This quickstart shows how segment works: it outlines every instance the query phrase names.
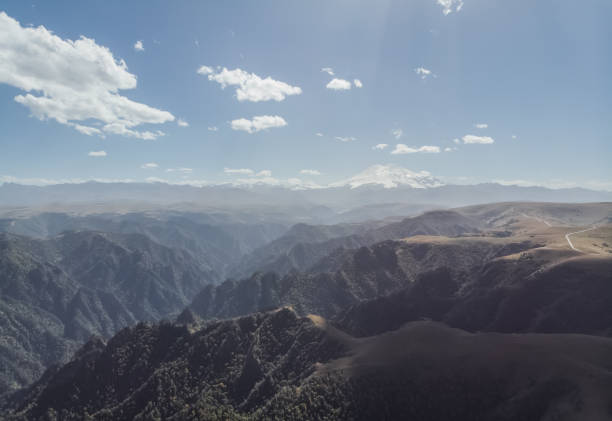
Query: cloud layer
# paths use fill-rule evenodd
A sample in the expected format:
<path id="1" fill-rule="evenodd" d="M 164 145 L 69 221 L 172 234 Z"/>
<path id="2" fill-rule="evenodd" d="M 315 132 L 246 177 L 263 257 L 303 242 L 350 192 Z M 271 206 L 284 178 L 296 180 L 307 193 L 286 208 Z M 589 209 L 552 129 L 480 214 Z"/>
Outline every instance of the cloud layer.
<path id="1" fill-rule="evenodd" d="M 119 90 L 134 89 L 137 85 L 137 77 L 128 71 L 126 63 L 122 60 L 116 60 L 109 49 L 99 45 L 92 39 L 82 37 L 76 41 L 63 39 L 41 26 L 34 28 L 22 27 L 19 22 L 0 11 L 0 82 L 13 86 L 27 92 L 25 95 L 17 95 L 14 100 L 27 107 L 34 116 L 42 120 L 51 119 L 69 126 L 86 135 L 118 134 L 127 137 L 154 139 L 164 132 L 138 131 L 133 128 L 143 124 L 160 124 L 175 120 L 172 114 L 129 99 L 118 94 Z M 87 125 L 79 123 L 86 121 Z"/>
<path id="2" fill-rule="evenodd" d="M 268 101 L 272 100 L 277 101 L 283 101 L 287 96 L 294 95 L 298 95 L 302 93 L 301 88 L 267 77 L 264 79 L 253 73 L 249 73 L 241 69 L 237 68 L 233 70 L 229 70 L 224 67 L 216 70 L 208 66 L 201 66 L 196 73 L 207 76 L 210 81 L 214 81 L 220 84 L 222 88 L 229 86 L 237 86 L 236 91 L 236 96 L 239 101 L 248 101 L 253 102 Z"/>

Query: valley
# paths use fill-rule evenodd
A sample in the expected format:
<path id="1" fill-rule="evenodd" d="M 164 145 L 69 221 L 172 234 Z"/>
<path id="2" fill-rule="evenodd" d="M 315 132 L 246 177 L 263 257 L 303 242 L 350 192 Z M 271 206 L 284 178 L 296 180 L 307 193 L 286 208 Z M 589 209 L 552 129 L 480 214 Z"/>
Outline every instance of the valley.
<path id="1" fill-rule="evenodd" d="M 285 224 L 276 216 L 245 220 L 230 213 L 215 215 L 163 211 L 121 214 L 30 214 L 4 219 L 0 250 L 2 301 L 2 389 L 9 419 L 44 419 L 50 411 L 62 419 L 136 419 L 157 416 L 169 419 L 216 419 L 204 409 L 212 405 L 223 419 L 265 419 L 272 414 L 288 418 L 302 416 L 300 389 L 311 399 L 331 387 L 339 391 L 322 406 L 307 406 L 318 414 L 342 413 L 355 419 L 372 415 L 363 394 L 375 396 L 371 381 L 388 393 L 389 414 L 416 416 L 431 405 L 425 395 L 416 394 L 409 408 L 400 402 L 415 387 L 450 399 L 444 407 L 457 405 L 461 395 L 448 395 L 455 381 L 466 386 L 465 394 L 489 393 L 477 385 L 497 384 L 495 394 L 476 407 L 455 407 L 460 420 L 468 414 L 541 414 L 553 411 L 572 414 L 567 405 L 577 399 L 587 415 L 603 413 L 607 398 L 592 391 L 608 389 L 605 358 L 581 363 L 596 340 L 605 348 L 612 333 L 612 233 L 610 204 L 505 203 L 430 211 L 414 216 L 327 225 Z M 537 371 L 523 349 L 531 347 L 539 354 L 557 355 L 559 344 L 576 340 L 575 364 L 564 366 L 562 354 Z M 583 383 L 583 364 L 601 366 L 593 383 Z M 492 355 L 504 348 L 500 358 L 486 359 L 477 355 Z M 418 368 L 426 361 L 438 373 Z M 523 367 L 508 378 L 507 367 Z M 449 346 L 456 354 L 438 353 Z M 528 388 L 525 378 L 538 379 Z M 433 411 L 431 417 L 449 416 Z M 442 386 L 437 376 L 450 382 Z"/>

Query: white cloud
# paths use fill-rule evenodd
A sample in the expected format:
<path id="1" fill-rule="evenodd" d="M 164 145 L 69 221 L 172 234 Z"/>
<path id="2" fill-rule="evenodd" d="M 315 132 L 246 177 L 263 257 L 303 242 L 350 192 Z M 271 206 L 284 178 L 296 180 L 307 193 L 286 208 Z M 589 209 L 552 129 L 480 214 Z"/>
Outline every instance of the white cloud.
<path id="1" fill-rule="evenodd" d="M 512 135 L 512 139 L 517 139 L 517 136 L 516 135 Z"/>
<path id="2" fill-rule="evenodd" d="M 158 164 L 153 162 L 149 162 L 151 163 L 146 163 L 142 165 L 141 164 L 141 168 L 146 169 L 151 169 L 158 168 Z"/>
<path id="3" fill-rule="evenodd" d="M 35 28 L 21 26 L 18 21 L 0 11 L 0 82 L 26 91 L 26 95 L 16 95 L 15 101 L 27 107 L 32 115 L 42 120 L 51 119 L 74 128 L 83 134 L 90 135 L 118 134 L 129 137 L 142 138 L 156 138 L 160 132 L 139 132 L 133 128 L 142 124 L 161 124 L 175 119 L 172 114 L 129 99 L 118 94 L 119 90 L 134 89 L 138 85 L 136 76 L 128 72 L 126 63 L 122 60 L 116 60 L 109 49 L 99 45 L 92 39 L 82 37 L 75 41 L 62 39 L 42 26 Z M 101 129 L 76 123 L 84 121 L 96 121 L 103 124 Z"/>
<path id="4" fill-rule="evenodd" d="M 488 128 L 488 124 L 484 123 L 478 123 L 474 125 L 474 127 L 480 129 L 484 129 Z"/>
<path id="5" fill-rule="evenodd" d="M 248 168 L 243 168 L 235 169 L 224 167 L 224 173 L 229 174 L 233 174 L 246 175 L 250 177 L 261 178 L 268 178 L 272 177 L 272 170 L 262 170 L 258 172 Z"/>
<path id="6" fill-rule="evenodd" d="M 343 79 L 333 78 L 326 86 L 327 89 L 338 90 L 350 90 L 351 88 L 351 82 Z"/>
<path id="7" fill-rule="evenodd" d="M 321 69 L 321 71 L 326 73 L 330 75 L 330 76 L 334 76 L 335 74 L 332 68 L 328 67 L 325 67 Z"/>
<path id="8" fill-rule="evenodd" d="M 343 142 L 348 142 L 358 140 L 354 137 L 344 137 L 336 136 L 335 139 L 340 141 Z"/>
<path id="9" fill-rule="evenodd" d="M 280 116 L 274 116 L 265 115 L 261 116 L 255 116 L 252 121 L 244 118 L 238 119 L 231 121 L 231 126 L 233 130 L 245 131 L 249 133 L 252 133 L 267 129 L 272 128 L 282 127 L 287 125 L 286 121 Z"/>
<path id="10" fill-rule="evenodd" d="M 443 150 L 446 152 L 449 152 L 454 151 L 458 149 L 457 147 L 447 147 Z"/>
<path id="11" fill-rule="evenodd" d="M 401 138 L 403 134 L 403 130 L 401 129 L 395 129 L 391 131 L 391 133 L 396 139 L 400 139 Z"/>
<path id="12" fill-rule="evenodd" d="M 150 177 L 145 178 L 145 181 L 148 183 L 167 183 L 167 180 L 166 180 L 162 178 L 152 176 Z"/>
<path id="13" fill-rule="evenodd" d="M 165 133 L 159 130 L 154 132 L 148 131 L 138 131 L 127 128 L 126 126 L 120 123 L 113 123 L 103 126 L 104 132 L 109 133 L 120 135 L 126 137 L 130 137 L 137 138 L 145 140 L 154 140 L 158 137 L 165 136 Z"/>
<path id="14" fill-rule="evenodd" d="M 396 144 L 395 149 L 390 154 L 401 154 L 424 153 L 440 153 L 440 148 L 437 146 L 422 146 L 418 148 L 413 148 L 408 146 L 404 144 Z"/>
<path id="15" fill-rule="evenodd" d="M 202 65 L 197 71 L 198 74 L 205 75 L 213 74 L 214 73 L 214 69 L 208 66 Z"/>
<path id="16" fill-rule="evenodd" d="M 215 132 L 219 130 L 218 127 L 214 126 L 210 126 L 209 125 L 208 130 L 211 131 Z"/>
<path id="17" fill-rule="evenodd" d="M 321 175 L 321 172 L 317 170 L 311 169 L 302 169 L 300 172 L 300 174 L 307 175 L 317 176 Z"/>
<path id="18" fill-rule="evenodd" d="M 423 67 L 419 67 L 415 69 L 414 68 L 415 73 L 421 77 L 421 79 L 425 79 L 431 75 L 432 75 L 432 71 Z"/>
<path id="19" fill-rule="evenodd" d="M 269 185 L 278 186 L 282 185 L 282 181 L 272 177 L 259 177 L 253 176 L 255 177 L 237 179 L 232 183 L 235 185 L 242 185 L 251 186 L 263 184 L 264 185 Z"/>
<path id="20" fill-rule="evenodd" d="M 169 172 L 173 172 L 188 173 L 192 173 L 194 169 L 190 168 L 181 167 L 179 168 L 169 168 L 164 171 Z"/>
<path id="21" fill-rule="evenodd" d="M 322 133 L 318 132 L 314 134 L 319 137 L 323 137 L 324 135 Z"/>
<path id="22" fill-rule="evenodd" d="M 437 4 L 443 7 L 443 15 L 447 15 L 453 12 L 453 8 L 455 12 L 459 12 L 462 8 L 464 4 L 463 0 L 437 0 Z"/>
<path id="23" fill-rule="evenodd" d="M 103 133 L 100 129 L 88 126 L 86 126 L 74 123 L 67 124 L 74 128 L 81 133 L 89 136 L 94 135 L 103 135 Z"/>
<path id="24" fill-rule="evenodd" d="M 294 95 L 298 95 L 302 93 L 301 87 L 292 86 L 284 82 L 278 81 L 268 77 L 264 79 L 253 73 L 249 73 L 238 68 L 233 70 L 229 70 L 225 67 L 217 71 L 207 66 L 202 66 L 198 69 L 197 73 L 207 76 L 210 81 L 214 81 L 220 84 L 224 88 L 227 86 L 237 86 L 236 92 L 236 96 L 239 101 L 247 101 L 256 102 L 273 100 L 278 101 L 283 101 L 287 96 Z"/>
<path id="25" fill-rule="evenodd" d="M 103 151 L 90 151 L 88 154 L 88 156 L 95 157 L 106 157 L 107 155 L 107 153 L 106 152 L 102 150 Z"/>
<path id="26" fill-rule="evenodd" d="M 245 168 L 237 169 L 226 168 L 228 167 L 224 168 L 224 173 L 229 174 L 237 174 L 248 175 L 252 175 L 254 174 L 254 170 Z"/>
<path id="27" fill-rule="evenodd" d="M 189 125 L 189 123 L 188 122 L 184 120 L 179 118 L 177 121 L 178 126 L 183 127 L 188 127 Z"/>
<path id="28" fill-rule="evenodd" d="M 380 143 L 372 147 L 372 149 L 377 150 L 383 150 L 388 147 L 388 144 L 384 143 Z"/>
<path id="29" fill-rule="evenodd" d="M 456 144 L 460 144 L 461 142 L 461 140 L 457 138 L 453 139 L 453 142 Z"/>
<path id="30" fill-rule="evenodd" d="M 135 51 L 144 51 L 144 49 L 143 42 L 141 40 L 137 40 L 133 47 Z"/>
<path id="31" fill-rule="evenodd" d="M 462 137 L 462 139 L 464 144 L 490 144 L 494 143 L 494 139 L 490 137 L 486 136 L 466 135 Z"/>
<path id="32" fill-rule="evenodd" d="M 356 88 L 362 88 L 363 86 L 362 82 L 358 79 L 354 79 L 354 81 L 353 82 Z"/>

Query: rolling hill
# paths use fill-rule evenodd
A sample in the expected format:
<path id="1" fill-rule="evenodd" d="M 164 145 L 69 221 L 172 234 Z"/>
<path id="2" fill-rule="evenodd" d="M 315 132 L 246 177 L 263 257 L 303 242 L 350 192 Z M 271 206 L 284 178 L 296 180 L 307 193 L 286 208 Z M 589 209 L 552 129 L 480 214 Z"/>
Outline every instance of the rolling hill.
<path id="1" fill-rule="evenodd" d="M 611 415 L 612 393 L 612 339 L 582 335 L 470 333 L 429 322 L 416 322 L 377 336 L 354 338 L 334 328 L 318 315 L 301 318 L 289 308 L 256 314 L 232 320 L 192 325 L 142 324 L 124 330 L 106 343 L 96 338 L 82 348 L 73 360 L 63 367 L 50 370 L 32 387 L 12 397 L 6 405 L 9 420 L 85 419 L 114 420 L 164 419 L 171 420 L 300 420 L 304 419 L 381 420 L 413 419 L 426 420 L 588 420 L 606 419 Z"/>

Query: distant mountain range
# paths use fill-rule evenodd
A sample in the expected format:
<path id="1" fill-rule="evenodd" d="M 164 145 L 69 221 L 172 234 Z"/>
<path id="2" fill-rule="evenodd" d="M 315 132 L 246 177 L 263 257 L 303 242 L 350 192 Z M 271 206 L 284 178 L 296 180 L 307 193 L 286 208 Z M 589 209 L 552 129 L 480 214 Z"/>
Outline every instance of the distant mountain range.
<path id="1" fill-rule="evenodd" d="M 327 221 L 318 220 L 329 224 L 333 215 L 353 209 L 383 204 L 394 204 L 427 205 L 431 207 L 453 207 L 504 201 L 589 202 L 612 201 L 612 192 L 588 190 L 580 188 L 552 189 L 541 187 L 519 187 L 492 183 L 471 185 L 447 185 L 426 172 L 414 172 L 401 167 L 376 165 L 353 177 L 338 183 L 311 188 L 253 183 L 249 185 L 235 185 L 229 184 L 196 186 L 159 183 L 109 183 L 93 182 L 39 186 L 5 183 L 0 186 L 0 206 L 7 207 L 32 206 L 55 206 L 56 210 L 77 204 L 106 204 L 107 211 L 120 203 L 128 203 L 132 206 L 183 204 L 182 206 L 234 208 L 248 209 L 254 207 L 273 207 L 298 211 L 305 221 L 316 221 L 316 207 L 327 207 Z"/>

